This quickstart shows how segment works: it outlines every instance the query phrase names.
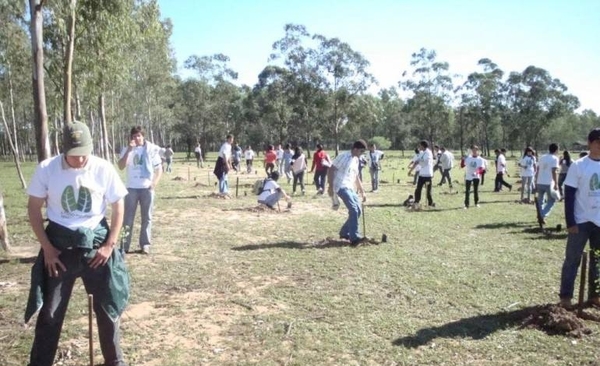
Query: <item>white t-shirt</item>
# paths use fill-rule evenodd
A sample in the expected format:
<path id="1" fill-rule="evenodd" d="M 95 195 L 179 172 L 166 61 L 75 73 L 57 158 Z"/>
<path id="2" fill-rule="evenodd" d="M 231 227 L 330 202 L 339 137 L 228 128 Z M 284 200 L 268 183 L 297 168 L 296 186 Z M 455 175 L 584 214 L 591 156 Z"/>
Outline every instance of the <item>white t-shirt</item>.
<path id="1" fill-rule="evenodd" d="M 129 188 L 134 188 L 138 189 L 150 187 L 154 174 L 154 170 L 161 167 L 162 161 L 159 152 L 159 147 L 147 141 L 146 140 L 144 146 L 137 146 L 129 153 L 126 164 L 126 171 L 127 175 L 126 186 Z M 122 158 L 126 153 L 128 148 L 126 146 L 122 151 L 120 157 Z"/>
<path id="2" fill-rule="evenodd" d="M 250 149 L 249 149 L 245 151 L 244 155 L 246 160 L 253 160 L 254 156 L 254 151 Z"/>
<path id="3" fill-rule="evenodd" d="M 454 157 L 452 153 L 447 150 L 441 155 L 440 159 L 441 165 L 443 170 L 452 169 L 454 165 Z"/>
<path id="4" fill-rule="evenodd" d="M 201 148 L 198 146 L 197 146 L 194 151 L 196 153 L 201 154 Z"/>
<path id="5" fill-rule="evenodd" d="M 356 181 L 359 174 L 359 161 L 358 157 L 352 156 L 351 152 L 347 151 L 342 153 L 335 158 L 332 164 L 336 169 L 334 179 L 333 186 L 334 192 L 338 192 L 339 189 L 344 188 L 348 188 L 354 190 L 356 185 Z"/>
<path id="6" fill-rule="evenodd" d="M 27 190 L 28 195 L 39 198 L 45 198 L 47 207 L 46 212 L 48 219 L 75 231 L 79 227 L 94 229 L 106 215 L 107 204 L 114 203 L 126 196 L 128 192 L 114 167 L 107 161 L 95 156 L 90 155 L 84 168 L 78 169 L 71 168 L 65 161 L 62 154 L 40 162 L 36 169 Z"/>
<path id="7" fill-rule="evenodd" d="M 226 141 L 226 142 L 223 143 L 219 151 L 218 156 L 221 157 L 227 161 L 231 159 L 232 153 L 232 145 Z"/>
<path id="8" fill-rule="evenodd" d="M 553 178 L 552 169 L 559 169 L 559 159 L 557 155 L 551 154 L 545 154 L 540 158 L 538 166 L 538 171 L 537 184 L 547 185 L 551 185 L 553 182 Z"/>
<path id="9" fill-rule="evenodd" d="M 431 150 L 427 148 L 419 154 L 418 163 L 420 166 L 419 176 L 424 177 L 432 177 L 434 172 L 433 171 L 434 162 L 433 157 Z"/>
<path id="10" fill-rule="evenodd" d="M 411 162 L 413 162 L 414 169 L 415 173 L 416 174 L 418 175 L 419 170 L 420 172 L 421 166 L 417 163 L 419 162 L 419 158 L 420 154 L 415 154 L 412 159 Z"/>
<path id="11" fill-rule="evenodd" d="M 379 150 L 375 150 L 372 152 L 370 151 L 367 153 L 369 158 L 369 165 L 371 169 L 375 168 L 375 165 L 380 163 L 382 156 L 385 154 L 381 151 Z"/>
<path id="12" fill-rule="evenodd" d="M 600 162 L 593 160 L 586 156 L 575 161 L 571 165 L 566 176 L 565 185 L 578 189 L 575 196 L 575 209 L 574 207 L 575 220 L 577 224 L 588 222 L 593 222 L 596 226 L 600 226 Z"/>
<path id="13" fill-rule="evenodd" d="M 499 154 L 501 155 L 498 155 L 496 166 L 496 172 L 504 174 L 506 171 L 506 159 L 504 155 L 503 154 Z"/>
<path id="14" fill-rule="evenodd" d="M 526 155 L 528 156 L 523 157 L 520 162 L 521 170 L 521 176 L 524 177 L 533 177 L 535 174 L 535 169 L 536 161 L 535 157 Z"/>
<path id="15" fill-rule="evenodd" d="M 271 179 L 267 179 L 264 184 L 262 193 L 258 196 L 258 201 L 264 201 L 280 187 L 277 182 Z"/>
<path id="16" fill-rule="evenodd" d="M 293 164 L 291 166 L 293 172 L 297 174 L 307 169 L 306 158 L 303 152 L 300 156 L 295 159 Z"/>
<path id="17" fill-rule="evenodd" d="M 469 181 L 475 179 L 481 179 L 481 171 L 485 168 L 486 164 L 485 160 L 480 156 L 475 157 L 469 156 L 464 160 L 466 171 L 465 176 L 465 180 Z"/>
<path id="18" fill-rule="evenodd" d="M 277 160 L 282 160 L 283 158 L 284 150 L 280 148 L 276 150 L 276 152 Z"/>

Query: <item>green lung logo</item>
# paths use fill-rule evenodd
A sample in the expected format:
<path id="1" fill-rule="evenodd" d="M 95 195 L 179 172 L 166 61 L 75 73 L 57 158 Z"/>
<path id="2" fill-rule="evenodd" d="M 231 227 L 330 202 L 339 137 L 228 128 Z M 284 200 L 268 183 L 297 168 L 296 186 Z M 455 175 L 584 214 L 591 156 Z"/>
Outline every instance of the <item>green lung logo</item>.
<path id="1" fill-rule="evenodd" d="M 135 155 L 134 158 L 134 165 L 142 165 L 144 164 L 144 160 L 143 155 Z"/>
<path id="2" fill-rule="evenodd" d="M 82 212 L 90 212 L 92 203 L 91 195 L 89 189 L 85 187 L 80 187 L 77 201 L 75 195 L 75 191 L 73 187 L 69 185 L 64 190 L 61 197 L 61 201 L 62 207 L 65 212 L 81 211 Z"/>
<path id="3" fill-rule="evenodd" d="M 594 173 L 591 178 L 590 181 L 589 185 L 590 191 L 594 191 L 600 189 L 600 180 L 597 173 Z"/>

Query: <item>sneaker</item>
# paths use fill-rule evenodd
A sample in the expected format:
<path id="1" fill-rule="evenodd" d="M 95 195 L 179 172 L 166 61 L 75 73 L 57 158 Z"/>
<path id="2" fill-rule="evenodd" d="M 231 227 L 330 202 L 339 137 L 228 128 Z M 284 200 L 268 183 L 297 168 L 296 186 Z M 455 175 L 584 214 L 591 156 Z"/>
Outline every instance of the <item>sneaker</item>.
<path id="1" fill-rule="evenodd" d="M 436 206 L 436 204 L 434 203 L 432 203 L 428 205 L 428 207 L 435 208 Z"/>
<path id="2" fill-rule="evenodd" d="M 476 204 L 476 207 L 478 208 L 482 207 L 478 204 Z"/>
<path id="3" fill-rule="evenodd" d="M 469 208 L 468 206 L 464 206 L 463 209 L 465 210 Z"/>
<path id="4" fill-rule="evenodd" d="M 150 245 L 143 245 L 141 253 L 144 254 L 150 254 Z"/>
<path id="5" fill-rule="evenodd" d="M 339 209 L 340 205 L 338 204 L 333 204 L 331 207 L 332 210 L 337 211 Z"/>

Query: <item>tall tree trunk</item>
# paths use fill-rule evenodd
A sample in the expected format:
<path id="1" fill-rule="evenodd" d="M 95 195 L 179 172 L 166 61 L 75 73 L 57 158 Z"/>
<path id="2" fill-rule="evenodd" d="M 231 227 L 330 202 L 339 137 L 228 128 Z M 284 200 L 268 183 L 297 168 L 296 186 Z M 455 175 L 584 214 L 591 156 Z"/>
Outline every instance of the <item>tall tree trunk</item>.
<path id="1" fill-rule="evenodd" d="M 101 134 L 102 138 L 101 145 L 102 143 L 103 157 L 106 160 L 111 161 L 108 137 L 108 133 L 106 117 L 105 108 L 105 101 L 104 94 L 105 93 L 101 92 L 99 98 L 99 112 L 100 124 L 102 132 Z"/>
<path id="2" fill-rule="evenodd" d="M 44 80 L 44 76 L 43 29 L 43 17 L 42 10 L 45 0 L 29 0 L 30 8 L 30 28 L 32 48 L 33 65 L 32 76 L 33 97 L 34 105 L 34 121 L 37 153 L 37 157 L 40 162 L 50 157 L 50 152 L 48 134 L 48 126 Z"/>
<path id="3" fill-rule="evenodd" d="M 0 111 L 5 131 L 7 131 L 6 135 L 7 135 L 10 147 L 12 151 L 14 159 L 15 166 L 17 170 L 18 175 L 22 185 L 22 188 L 25 189 L 27 188 L 26 182 L 23 176 L 21 168 L 17 149 L 14 143 L 13 143 L 8 124 L 6 120 L 3 105 L 0 100 Z M 2 206 L 1 208 L 0 206 L 0 210 L 2 210 Z"/>
<path id="4" fill-rule="evenodd" d="M 77 0 L 70 0 L 70 13 L 68 19 L 68 40 L 67 47 L 65 51 L 64 60 L 64 96 L 63 103 L 64 123 L 66 124 L 72 121 L 71 103 L 72 89 L 72 85 L 71 81 L 72 77 L 72 67 L 75 36 L 75 30 L 76 6 Z"/>
<path id="5" fill-rule="evenodd" d="M 0 193 L 0 246 L 7 252 L 11 251 L 10 250 L 10 245 L 8 239 L 8 234 L 7 230 L 6 219 L 3 202 L 3 198 L 1 192 Z"/>
<path id="6" fill-rule="evenodd" d="M 54 127 L 54 131 L 52 135 L 53 139 L 53 151 L 57 154 L 61 153 L 60 152 L 60 148 L 59 135 L 60 128 L 59 117 L 58 113 L 56 113 L 53 126 Z"/>
<path id="7" fill-rule="evenodd" d="M 18 138 L 16 124 L 16 120 L 14 102 L 14 98 L 12 78 L 11 69 L 10 64 L 7 64 L 7 73 L 9 85 L 9 96 L 11 112 L 13 141 L 15 157 L 17 160 L 24 161 L 22 157 L 19 153 Z M 6 134 L 10 136 L 11 132 L 6 125 Z"/>

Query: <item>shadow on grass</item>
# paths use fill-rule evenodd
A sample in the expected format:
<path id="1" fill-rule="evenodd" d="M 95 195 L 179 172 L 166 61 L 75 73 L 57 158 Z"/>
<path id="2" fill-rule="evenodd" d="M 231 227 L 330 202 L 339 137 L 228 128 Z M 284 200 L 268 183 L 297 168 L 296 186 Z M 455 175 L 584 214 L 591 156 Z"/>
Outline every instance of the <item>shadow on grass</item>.
<path id="1" fill-rule="evenodd" d="M 0 259 L 0 265 L 6 264 L 9 263 L 30 264 L 36 262 L 37 256 L 33 256 L 31 257 L 26 257 L 12 258 Z"/>
<path id="2" fill-rule="evenodd" d="M 516 228 L 527 227 L 527 228 L 531 226 L 531 223 L 521 222 L 494 222 L 496 223 L 482 224 L 475 226 L 476 229 L 490 229 L 492 230 L 505 228 L 503 229 L 512 229 Z"/>
<path id="3" fill-rule="evenodd" d="M 406 348 L 416 348 L 427 344 L 434 339 L 439 338 L 470 338 L 476 340 L 482 339 L 497 331 L 503 330 L 521 325 L 523 321 L 536 307 L 535 306 L 512 311 L 504 311 L 494 314 L 480 315 L 462 319 L 440 326 L 421 329 L 416 334 L 399 338 L 391 343 L 396 346 L 402 346 Z"/>
<path id="4" fill-rule="evenodd" d="M 236 251 L 247 251 L 267 249 L 277 248 L 290 249 L 325 249 L 329 248 L 350 247 L 350 242 L 343 240 L 326 240 L 322 242 L 312 243 L 290 241 L 286 241 L 274 243 L 254 244 L 245 245 L 231 248 L 231 250 Z"/>

